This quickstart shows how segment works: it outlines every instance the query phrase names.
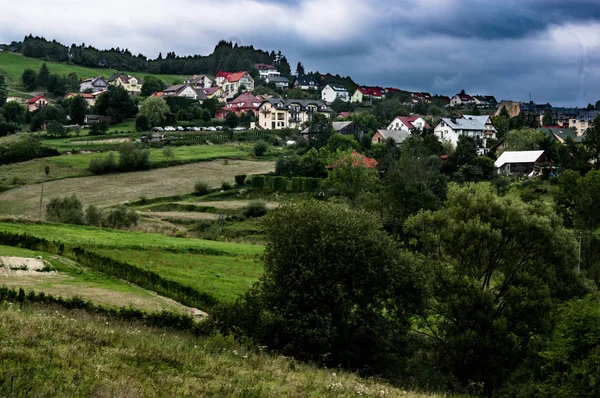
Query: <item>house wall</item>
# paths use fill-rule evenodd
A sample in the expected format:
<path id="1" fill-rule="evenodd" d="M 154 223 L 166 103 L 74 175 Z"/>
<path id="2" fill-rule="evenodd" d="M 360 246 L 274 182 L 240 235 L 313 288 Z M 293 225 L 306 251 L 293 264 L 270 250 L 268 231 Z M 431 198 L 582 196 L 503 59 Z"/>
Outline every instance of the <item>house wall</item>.
<path id="1" fill-rule="evenodd" d="M 328 85 L 323 89 L 321 94 L 322 98 L 322 100 L 328 103 L 332 103 L 333 102 L 338 98 L 342 100 L 343 101 L 348 102 L 350 98 L 349 99 L 349 94 L 346 92 L 342 92 L 334 90 L 331 86 Z"/>
<path id="2" fill-rule="evenodd" d="M 298 113 L 294 113 L 289 110 L 290 109 L 280 110 L 274 107 L 269 103 L 264 103 L 259 109 L 258 122 L 258 126 L 263 129 L 269 129 L 276 130 L 288 128 L 296 129 L 300 128 L 303 123 L 307 122 L 312 118 L 307 111 L 301 111 Z M 332 116 L 327 112 L 317 112 L 324 114 L 328 117 Z M 296 120 L 294 121 L 290 120 L 293 115 Z"/>
<path id="3" fill-rule="evenodd" d="M 383 143 L 385 142 L 385 138 L 378 132 L 376 132 L 372 137 L 372 143 Z"/>
<path id="4" fill-rule="evenodd" d="M 351 102 L 355 103 L 358 102 L 363 102 L 363 100 L 364 98 L 362 93 L 357 89 L 353 95 L 351 99 Z"/>

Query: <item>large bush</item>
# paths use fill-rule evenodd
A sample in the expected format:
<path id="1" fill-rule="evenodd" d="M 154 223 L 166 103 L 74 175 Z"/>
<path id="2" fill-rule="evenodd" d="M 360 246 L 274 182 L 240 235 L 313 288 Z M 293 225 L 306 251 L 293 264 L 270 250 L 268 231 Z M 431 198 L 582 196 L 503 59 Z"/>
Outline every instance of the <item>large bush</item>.
<path id="1" fill-rule="evenodd" d="M 243 208 L 243 215 L 248 218 L 254 218 L 261 217 L 267 214 L 268 210 L 265 203 L 260 201 L 249 202 L 249 204 Z"/>
<path id="2" fill-rule="evenodd" d="M 130 143 L 124 143 L 119 148 L 119 170 L 124 171 L 144 170 L 150 168 L 149 154 L 150 156 L 148 149 L 136 148 L 134 144 Z"/>
<path id="3" fill-rule="evenodd" d="M 423 293 L 415 267 L 415 262 L 399 250 L 395 243 L 383 230 L 376 217 L 370 214 L 327 203 L 309 202 L 296 205 L 286 205 L 271 213 L 264 222 L 267 241 L 264 258 L 265 274 L 223 322 L 231 324 L 259 342 L 289 355 L 353 369 L 383 370 L 389 367 L 394 358 L 402 353 L 411 316 L 418 312 L 422 303 Z"/>
<path id="4" fill-rule="evenodd" d="M 198 196 L 202 196 L 207 194 L 210 192 L 210 188 L 208 184 L 206 182 L 202 181 L 197 181 L 194 186 L 194 193 Z"/>
<path id="5" fill-rule="evenodd" d="M 74 194 L 70 197 L 58 198 L 54 198 L 46 205 L 46 218 L 50 221 L 70 224 L 83 225 L 84 223 L 84 216 L 82 203 Z"/>
<path id="6" fill-rule="evenodd" d="M 259 141 L 254 144 L 253 151 L 256 157 L 261 157 L 267 152 L 269 147 L 267 143 L 263 141 Z"/>

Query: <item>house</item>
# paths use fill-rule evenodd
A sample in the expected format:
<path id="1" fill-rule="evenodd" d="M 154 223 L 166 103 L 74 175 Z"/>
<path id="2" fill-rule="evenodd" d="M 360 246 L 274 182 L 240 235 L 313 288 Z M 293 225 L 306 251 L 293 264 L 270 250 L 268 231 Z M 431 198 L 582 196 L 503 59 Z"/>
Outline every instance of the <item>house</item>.
<path id="1" fill-rule="evenodd" d="M 102 93 L 104 92 L 88 93 L 84 93 L 78 92 L 80 93 L 70 93 L 65 96 L 65 99 L 68 99 L 80 96 L 85 99 L 89 107 L 90 106 L 95 106 L 97 95 Z"/>
<path id="2" fill-rule="evenodd" d="M 430 94 L 426 92 L 413 92 L 415 93 L 411 93 L 412 102 L 415 103 L 430 103 L 432 98 L 431 94 Z"/>
<path id="3" fill-rule="evenodd" d="M 443 142 L 450 142 L 455 149 L 457 147 L 459 136 L 465 136 L 474 138 L 477 140 L 481 140 L 482 147 L 478 151 L 479 155 L 485 154 L 488 150 L 486 149 L 487 145 L 487 141 L 485 132 L 486 128 L 479 120 L 473 119 L 441 118 L 434 127 L 434 133 L 439 140 Z"/>
<path id="4" fill-rule="evenodd" d="M 351 112 L 339 112 L 337 117 L 338 119 L 342 118 L 346 118 L 346 119 L 353 115 L 353 113 Z"/>
<path id="5" fill-rule="evenodd" d="M 261 79 L 265 79 L 271 76 L 280 76 L 280 73 L 275 66 L 268 64 L 255 64 L 255 67 L 258 71 Z"/>
<path id="6" fill-rule="evenodd" d="M 80 81 L 79 90 L 81 92 L 93 92 L 104 91 L 108 89 L 108 82 L 104 77 L 100 76 L 98 77 L 94 77 L 86 79 Z"/>
<path id="7" fill-rule="evenodd" d="M 44 96 L 42 95 L 38 95 L 26 101 L 26 105 L 30 113 L 36 110 L 44 107 L 50 104 L 50 100 Z"/>
<path id="8" fill-rule="evenodd" d="M 388 125 L 387 130 L 402 130 L 407 132 L 411 132 L 412 130 L 416 130 L 431 129 L 430 125 L 420 116 L 409 116 L 405 117 L 401 116 L 398 116 Z"/>
<path id="9" fill-rule="evenodd" d="M 351 135 L 355 137 L 359 142 L 363 138 L 364 132 L 357 124 L 351 121 L 345 121 L 339 122 L 339 121 L 332 122 L 332 126 L 336 133 L 344 135 Z M 309 133 L 309 129 L 307 128 L 301 132 L 301 136 L 307 136 Z"/>
<path id="10" fill-rule="evenodd" d="M 226 98 L 232 98 L 237 95 L 242 87 L 246 91 L 254 91 L 254 80 L 249 73 L 245 71 L 232 73 L 219 71 L 215 78 L 215 82 L 218 87 L 221 87 Z"/>
<path id="11" fill-rule="evenodd" d="M 242 113 L 250 112 L 254 113 L 255 117 L 258 117 L 258 110 L 264 99 L 262 97 L 253 95 L 253 94 L 248 92 L 244 92 L 236 98 L 228 103 L 222 108 L 217 112 L 216 117 L 219 118 L 224 119 L 228 113 L 233 112 L 240 117 Z"/>
<path id="12" fill-rule="evenodd" d="M 372 143 L 385 143 L 388 139 L 392 139 L 397 145 L 401 144 L 411 135 L 409 131 L 403 130 L 377 130 L 375 134 L 373 135 L 372 139 Z"/>
<path id="13" fill-rule="evenodd" d="M 436 96 L 431 99 L 436 101 L 434 102 L 436 103 L 443 106 L 448 106 L 451 104 L 451 100 L 450 97 L 446 96 Z"/>
<path id="14" fill-rule="evenodd" d="M 322 100 L 329 104 L 333 102 L 337 99 L 339 99 L 345 102 L 350 101 L 350 96 L 348 91 L 345 87 L 338 85 L 333 84 L 329 84 L 322 90 L 321 94 Z"/>
<path id="15" fill-rule="evenodd" d="M 130 95 L 139 95 L 141 92 L 142 84 L 141 80 L 133 76 L 122 73 L 117 73 L 108 78 L 108 84 L 115 86 L 119 86 L 124 88 Z"/>
<path id="16" fill-rule="evenodd" d="M 97 124 L 104 121 L 105 122 L 109 123 L 110 121 L 110 117 L 106 116 L 91 114 L 87 115 L 85 115 L 84 122 L 84 124 L 88 125 Z"/>
<path id="17" fill-rule="evenodd" d="M 213 79 L 207 75 L 193 75 L 193 76 L 184 80 L 183 83 L 191 85 L 195 90 L 211 87 L 213 84 Z"/>
<path id="18" fill-rule="evenodd" d="M 263 101 L 259 109 L 258 127 L 262 129 L 269 129 L 273 130 L 280 129 L 291 128 L 298 129 L 303 123 L 311 121 L 313 116 L 318 113 L 323 114 L 330 118 L 333 111 L 325 103 L 319 100 L 291 99 L 283 99 L 271 98 Z"/>
<path id="19" fill-rule="evenodd" d="M 191 84 L 183 84 L 179 85 L 175 85 L 168 87 L 162 91 L 162 98 L 175 96 L 178 97 L 183 97 L 192 99 L 197 100 L 197 92 Z"/>
<path id="20" fill-rule="evenodd" d="M 379 87 L 368 87 L 358 87 L 352 97 L 351 101 L 354 103 L 358 102 L 371 101 L 374 99 L 381 99 L 385 98 L 385 91 Z"/>
<path id="21" fill-rule="evenodd" d="M 476 102 L 475 98 L 467 94 L 462 91 L 461 93 L 457 94 L 453 97 L 452 96 L 451 102 L 450 102 L 452 106 L 471 106 L 476 104 Z"/>
<path id="22" fill-rule="evenodd" d="M 493 127 L 492 119 L 490 115 L 463 115 L 463 119 L 470 119 L 479 121 L 485 128 L 484 133 L 487 139 L 491 139 L 495 140 L 496 138 L 497 132 L 494 126 Z"/>
<path id="23" fill-rule="evenodd" d="M 313 79 L 308 76 L 298 76 L 294 81 L 292 85 L 293 89 L 298 87 L 301 89 L 305 91 L 314 90 L 318 90 L 319 86 L 317 82 Z"/>
<path id="24" fill-rule="evenodd" d="M 220 102 L 225 102 L 225 95 L 223 91 L 220 87 L 212 87 L 196 90 L 196 99 L 202 103 L 205 99 L 209 99 L 216 98 Z"/>
<path id="25" fill-rule="evenodd" d="M 283 89 L 289 88 L 289 80 L 287 77 L 275 75 L 272 75 L 265 78 L 265 81 L 267 84 L 272 83 L 278 88 Z"/>
<path id="26" fill-rule="evenodd" d="M 565 143 L 569 138 L 576 142 L 582 142 L 584 136 L 578 136 L 571 128 L 557 127 L 543 127 L 538 129 L 540 131 L 547 137 L 553 139 L 551 140 L 557 141 L 561 143 Z"/>
<path id="27" fill-rule="evenodd" d="M 476 105 L 481 106 L 485 108 L 495 108 L 497 105 L 497 101 L 494 96 L 479 95 L 475 95 L 474 97 L 476 104 Z"/>
<path id="28" fill-rule="evenodd" d="M 505 151 L 495 162 L 495 166 L 499 174 L 523 174 L 532 176 L 541 174 L 541 164 L 549 162 L 544 150 L 538 150 L 536 151 Z"/>

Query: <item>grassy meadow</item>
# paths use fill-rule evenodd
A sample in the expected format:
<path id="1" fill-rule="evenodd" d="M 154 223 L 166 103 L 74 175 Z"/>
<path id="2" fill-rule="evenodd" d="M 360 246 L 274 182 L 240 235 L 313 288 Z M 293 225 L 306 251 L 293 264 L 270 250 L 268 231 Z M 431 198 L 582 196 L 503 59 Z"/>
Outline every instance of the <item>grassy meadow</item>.
<path id="1" fill-rule="evenodd" d="M 68 311 L 60 308 L 26 304 L 20 311 L 15 305 L 0 305 L 0 355 L 3 359 L 0 369 L 0 380 L 11 381 L 0 384 L 0 396 L 64 397 L 69 396 L 119 397 L 338 397 L 362 396 L 367 397 L 401 397 L 412 398 L 437 396 L 404 391 L 371 379 L 362 379 L 353 374 L 334 370 L 320 369 L 285 357 L 243 347 L 227 337 L 196 338 L 186 334 L 116 320 L 79 311 Z"/>
<path id="2" fill-rule="evenodd" d="M 82 201 L 85 206 L 92 204 L 102 206 L 110 206 L 130 201 L 137 201 L 142 197 L 153 198 L 188 194 L 192 192 L 195 181 L 201 180 L 213 187 L 218 187 L 225 181 L 233 184 L 235 174 L 262 174 L 274 170 L 274 162 L 237 160 L 213 160 L 145 171 L 70 178 L 47 182 L 44 187 L 44 197 L 47 202 L 51 198 L 74 194 Z M 22 186 L 0 193 L 0 214 L 34 216 L 39 206 L 40 184 Z M 16 177 L 32 184 L 42 179 L 42 171 L 48 160 L 43 159 L 0 167 L 0 174 L 9 178 Z M 69 156 L 57 157 L 59 167 L 55 170 L 50 163 L 52 177 L 59 172 L 65 173 L 63 178 L 80 176 L 84 166 L 87 167 L 90 157 L 82 159 L 75 154 L 72 161 Z M 209 152 L 204 155 L 200 154 L 188 155 L 209 158 L 213 156 Z M 180 152 L 190 151 L 189 147 L 181 147 Z M 210 151 L 213 146 L 203 146 Z M 159 149 L 158 160 L 162 154 Z M 107 156 L 95 154 L 93 156 Z"/>
<path id="3" fill-rule="evenodd" d="M 39 59 L 26 57 L 20 54 L 5 52 L 0 52 L 0 70 L 7 78 L 9 86 L 14 88 L 21 86 L 20 80 L 22 74 L 25 69 L 32 69 L 37 72 L 45 61 Z M 67 75 L 74 72 L 82 79 L 98 76 L 109 77 L 115 73 L 122 72 L 113 69 L 103 68 L 90 68 L 77 65 L 57 63 L 48 61 L 46 64 L 51 73 L 56 73 L 62 75 Z M 161 75 L 153 75 L 162 80 L 166 84 L 180 83 L 188 76 L 176 75 Z M 122 71 L 123 72 L 141 78 L 142 82 L 146 77 L 153 74 Z"/>

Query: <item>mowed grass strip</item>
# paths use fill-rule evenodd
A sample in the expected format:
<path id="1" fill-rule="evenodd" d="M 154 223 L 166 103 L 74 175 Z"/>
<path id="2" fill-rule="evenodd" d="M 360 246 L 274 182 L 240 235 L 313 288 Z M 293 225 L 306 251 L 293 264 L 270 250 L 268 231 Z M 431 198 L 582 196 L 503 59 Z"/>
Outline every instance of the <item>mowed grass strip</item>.
<path id="1" fill-rule="evenodd" d="M 62 242 L 68 245 L 81 246 L 87 249 L 104 248 L 147 250 L 154 249 L 175 252 L 191 252 L 200 253 L 205 252 L 217 255 L 234 256 L 253 256 L 263 253 L 263 247 L 258 245 L 220 242 L 190 238 L 184 238 L 168 237 L 158 234 L 125 231 L 61 224 L 46 224 L 24 223 L 0 222 L 0 231 L 21 234 L 27 234 L 38 237 Z"/>
<path id="2" fill-rule="evenodd" d="M 118 397 L 335 397 L 345 396 L 422 398 L 440 396 L 407 392 L 372 379 L 361 379 L 357 375 L 335 370 L 320 369 L 285 357 L 247 349 L 228 338 L 217 336 L 209 338 L 196 338 L 187 334 L 143 326 L 137 323 L 128 323 L 105 317 L 90 315 L 80 311 L 68 311 L 56 307 L 32 306 L 26 305 L 22 310 L 1 306 L 0 312 L 0 356 L 3 360 L 0 369 L 0 380 L 10 381 L 0 384 L 0 396 L 69 397 L 73 396 Z"/>
<path id="3" fill-rule="evenodd" d="M 139 250 L 107 249 L 91 249 L 96 253 L 152 271 L 167 279 L 175 281 L 201 292 L 209 294 L 221 302 L 233 302 L 242 294 L 246 292 L 263 273 L 263 267 L 256 255 L 224 256 L 204 255 L 193 253 L 171 253 L 152 249 L 143 251 Z"/>
<path id="4" fill-rule="evenodd" d="M 215 160 L 144 171 L 73 178 L 47 182 L 44 187 L 44 196 L 45 204 L 52 198 L 74 194 L 86 205 L 110 206 L 130 201 L 138 201 L 140 197 L 153 198 L 188 194 L 192 192 L 196 181 L 201 180 L 213 187 L 218 187 L 225 181 L 234 184 L 234 175 L 243 174 L 260 174 L 274 171 L 274 162 L 260 162 L 239 160 L 219 161 Z M 41 188 L 39 184 L 35 184 L 15 188 L 0 194 L 0 214 L 11 215 L 24 215 L 35 216 L 39 210 L 39 201 Z M 44 162 L 40 162 L 35 170 L 29 169 L 25 175 L 33 176 L 38 175 L 41 180 Z M 67 171 L 72 164 L 65 162 L 61 159 L 60 167 Z M 4 171 L 0 168 L 0 174 L 4 175 Z"/>
<path id="5" fill-rule="evenodd" d="M 31 272 L 25 275 L 0 275 L 0 286 L 5 286 L 16 289 L 23 288 L 25 292 L 34 291 L 69 298 L 76 296 L 93 302 L 97 304 L 115 307 L 132 307 L 147 311 L 157 312 L 165 310 L 188 314 L 193 314 L 194 310 L 183 306 L 178 303 L 116 278 L 88 269 L 80 267 L 77 263 L 65 258 L 47 253 L 25 249 L 0 245 L 0 256 L 31 258 L 41 257 L 48 261 L 56 271 L 52 273 Z"/>

